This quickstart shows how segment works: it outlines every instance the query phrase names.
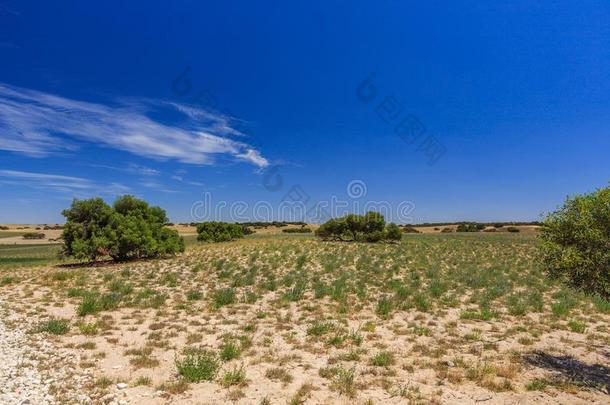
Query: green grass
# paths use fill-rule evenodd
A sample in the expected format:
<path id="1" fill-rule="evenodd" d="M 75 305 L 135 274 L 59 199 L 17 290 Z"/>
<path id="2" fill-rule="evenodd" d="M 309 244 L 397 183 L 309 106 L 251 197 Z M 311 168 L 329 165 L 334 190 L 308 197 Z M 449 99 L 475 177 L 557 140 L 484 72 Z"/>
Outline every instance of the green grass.
<path id="1" fill-rule="evenodd" d="M 39 324 L 34 328 L 33 332 L 36 333 L 43 333 L 43 332 L 52 334 L 57 335 L 63 335 L 69 332 L 70 328 L 69 320 L 57 319 L 50 319 Z"/>
<path id="2" fill-rule="evenodd" d="M 584 333 L 586 329 L 586 323 L 575 320 L 571 320 L 567 323 L 569 327 L 572 332 L 580 333 Z"/>
<path id="3" fill-rule="evenodd" d="M 227 341 L 223 343 L 220 349 L 220 353 L 219 355 L 222 360 L 226 362 L 239 357 L 241 353 L 240 349 L 233 341 Z"/>
<path id="4" fill-rule="evenodd" d="M 227 388 L 233 386 L 243 386 L 247 384 L 246 377 L 246 373 L 243 365 L 238 366 L 240 367 L 235 367 L 231 370 L 227 371 L 223 376 L 220 382 L 223 387 Z"/>
<path id="5" fill-rule="evenodd" d="M 268 384 L 282 385 L 293 395 L 303 374 L 317 373 L 328 380 L 322 389 L 332 389 L 335 396 L 353 397 L 372 382 L 391 395 L 417 401 L 417 394 L 401 384 L 405 372 L 425 367 L 433 369 L 440 379 L 467 379 L 491 391 L 510 390 L 510 379 L 518 390 L 544 390 L 544 383 L 511 371 L 521 360 L 499 350 L 497 342 L 506 341 L 523 353 L 538 347 L 548 333 L 565 337 L 561 344 L 573 348 L 585 337 L 595 344 L 608 334 L 597 324 L 610 310 L 608 301 L 579 294 L 546 277 L 536 263 L 537 241 L 530 234 L 494 234 L 410 235 L 397 244 L 382 244 L 323 242 L 308 236 L 258 236 L 221 244 L 189 245 L 187 254 L 172 259 L 134 263 L 129 271 L 123 264 L 99 267 L 6 272 L 0 274 L 6 289 L 35 277 L 54 291 L 47 301 L 75 305 L 80 316 L 123 308 L 133 309 L 132 331 L 138 329 L 151 313 L 156 322 L 143 326 L 149 329 L 145 345 L 152 353 L 132 354 L 131 367 L 157 367 L 153 350 L 182 350 L 181 345 L 213 345 L 214 350 L 196 348 L 180 352 L 175 361 L 178 388 L 183 389 L 185 384 L 207 381 L 230 388 L 228 394 L 237 396 L 246 382 L 246 370 L 235 363 L 245 362 L 249 378 L 265 375 Z M 125 327 L 115 312 L 77 320 L 73 335 L 96 336 L 96 340 Z M 303 350 L 324 361 L 318 361 L 303 373 L 297 368 Z M 296 349 L 290 355 L 276 351 L 275 344 L 280 339 Z M 473 356 L 483 364 L 470 367 Z M 409 342 L 406 346 L 393 344 L 399 340 Z M 468 364 L 457 360 L 458 355 L 468 359 Z M 449 358 L 456 366 L 444 367 Z"/>
<path id="6" fill-rule="evenodd" d="M 0 238 L 5 238 L 19 236 L 23 235 L 26 232 L 18 231 L 0 231 Z"/>
<path id="7" fill-rule="evenodd" d="M 213 299 L 215 308 L 221 308 L 221 307 L 235 303 L 236 299 L 236 294 L 234 288 L 227 288 L 221 289 L 215 291 L 213 295 Z"/>
<path id="8" fill-rule="evenodd" d="M 183 357 L 175 360 L 176 367 L 180 375 L 190 382 L 209 381 L 213 380 L 216 376 L 220 366 L 220 364 L 216 354 L 211 351 L 197 348 L 187 348 Z"/>
<path id="9" fill-rule="evenodd" d="M 0 270 L 23 267 L 32 267 L 60 263 L 59 255 L 61 249 L 60 245 L 54 244 L 33 244 L 31 245 L 0 245 Z"/>
<path id="10" fill-rule="evenodd" d="M 393 364 L 395 361 L 393 354 L 389 352 L 380 352 L 373 356 L 370 360 L 371 365 L 381 367 L 386 367 Z"/>

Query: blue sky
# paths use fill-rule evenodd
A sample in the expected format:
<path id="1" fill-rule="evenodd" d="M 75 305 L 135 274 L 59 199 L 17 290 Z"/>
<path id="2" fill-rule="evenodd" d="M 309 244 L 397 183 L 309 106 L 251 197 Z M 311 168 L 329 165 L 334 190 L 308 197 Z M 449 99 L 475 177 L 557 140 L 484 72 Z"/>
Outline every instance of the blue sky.
<path id="1" fill-rule="evenodd" d="M 156 1 L 108 2 L 98 5 L 76 1 L 45 2 L 1 1 L 0 12 L 0 222 L 62 222 L 60 212 L 75 197 L 101 196 L 111 202 L 119 194 L 132 193 L 166 209 L 173 222 L 192 221 L 193 206 L 209 197 L 213 204 L 242 202 L 250 207 L 261 201 L 275 207 L 296 193 L 307 203 L 343 199 L 358 210 L 368 201 L 387 201 L 393 208 L 409 201 L 411 222 L 466 220 L 537 220 L 542 213 L 553 209 L 568 195 L 608 185 L 610 162 L 610 3 L 602 1 L 415 2 L 402 1 L 244 2 Z M 366 192 L 355 197 L 346 188 L 353 180 L 365 185 Z M 282 176 L 281 186 L 268 187 L 269 174 Z M 396 128 L 403 122 L 411 123 L 407 135 Z"/>

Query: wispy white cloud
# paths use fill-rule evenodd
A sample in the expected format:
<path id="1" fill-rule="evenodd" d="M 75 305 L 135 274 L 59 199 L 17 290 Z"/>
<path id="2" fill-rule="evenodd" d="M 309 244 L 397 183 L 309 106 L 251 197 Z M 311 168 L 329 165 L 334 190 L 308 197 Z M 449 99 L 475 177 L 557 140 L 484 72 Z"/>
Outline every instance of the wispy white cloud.
<path id="1" fill-rule="evenodd" d="M 11 170 L 0 170 L 0 183 L 24 186 L 40 189 L 49 189 L 69 193 L 78 197 L 91 195 L 95 194 L 114 195 L 124 194 L 130 192 L 130 188 L 119 183 L 100 184 L 84 178 L 44 173 L 40 173 Z"/>
<path id="2" fill-rule="evenodd" d="M 87 102 L 62 97 L 47 93 L 0 84 L 0 149 L 35 156 L 44 156 L 77 150 L 79 142 L 85 142 L 125 151 L 140 156 L 164 160 L 171 159 L 190 164 L 212 164 L 219 155 L 247 162 L 262 168 L 270 164 L 256 148 L 242 141 L 237 141 L 228 137 L 243 134 L 232 127 L 232 120 L 228 117 L 187 105 L 147 99 L 122 99 L 115 105 Z M 168 125 L 152 118 L 153 113 L 166 112 L 168 108 L 180 114 L 180 121 Z"/>
<path id="3" fill-rule="evenodd" d="M 128 167 L 129 170 L 137 173 L 142 175 L 151 176 L 155 176 L 160 174 L 160 171 L 152 168 L 132 163 Z"/>

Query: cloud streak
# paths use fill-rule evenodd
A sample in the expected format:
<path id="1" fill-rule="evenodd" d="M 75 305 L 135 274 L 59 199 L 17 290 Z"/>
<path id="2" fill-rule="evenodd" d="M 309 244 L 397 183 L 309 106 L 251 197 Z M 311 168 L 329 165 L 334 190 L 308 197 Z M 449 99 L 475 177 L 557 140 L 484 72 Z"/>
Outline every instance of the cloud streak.
<path id="1" fill-rule="evenodd" d="M 80 101 L 42 92 L 7 85 L 0 83 L 0 149 L 36 157 L 76 151 L 81 142 L 120 150 L 144 157 L 163 160 L 173 160 L 190 164 L 212 164 L 220 157 L 227 157 L 252 164 L 260 168 L 268 167 L 269 163 L 258 150 L 244 142 L 228 138 L 232 136 L 244 136 L 232 126 L 232 120 L 227 117 L 187 105 L 148 99 L 124 99 L 113 105 Z M 177 122 L 169 124 L 151 117 L 171 113 L 179 115 Z"/>
<path id="2" fill-rule="evenodd" d="M 130 188 L 119 183 L 113 183 L 101 185 L 90 180 L 78 177 L 42 173 L 28 172 L 12 170 L 0 170 L 0 183 L 19 185 L 23 185 L 34 188 L 43 189 L 49 189 L 69 193 L 78 196 L 86 196 L 92 194 L 101 194 L 116 195 L 128 193 Z"/>

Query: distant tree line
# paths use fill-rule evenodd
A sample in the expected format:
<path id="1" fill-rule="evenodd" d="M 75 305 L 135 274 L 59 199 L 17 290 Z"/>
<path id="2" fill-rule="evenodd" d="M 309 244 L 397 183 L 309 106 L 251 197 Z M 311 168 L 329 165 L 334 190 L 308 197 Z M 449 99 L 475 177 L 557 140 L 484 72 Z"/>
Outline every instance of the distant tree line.
<path id="1" fill-rule="evenodd" d="M 456 222 L 446 222 L 430 223 L 428 222 L 411 225 L 417 227 L 444 227 L 452 225 L 469 224 L 482 225 L 485 227 L 491 227 L 500 228 L 504 226 L 540 226 L 542 223 L 538 221 L 521 221 L 499 222 L 484 222 L 462 221 L 458 221 Z"/>
<path id="2" fill-rule="evenodd" d="M 244 226 L 256 228 L 277 227 L 285 227 L 289 225 L 301 226 L 305 226 L 307 223 L 300 221 L 295 222 L 283 221 L 274 221 L 270 222 L 241 222 L 240 224 Z"/>

